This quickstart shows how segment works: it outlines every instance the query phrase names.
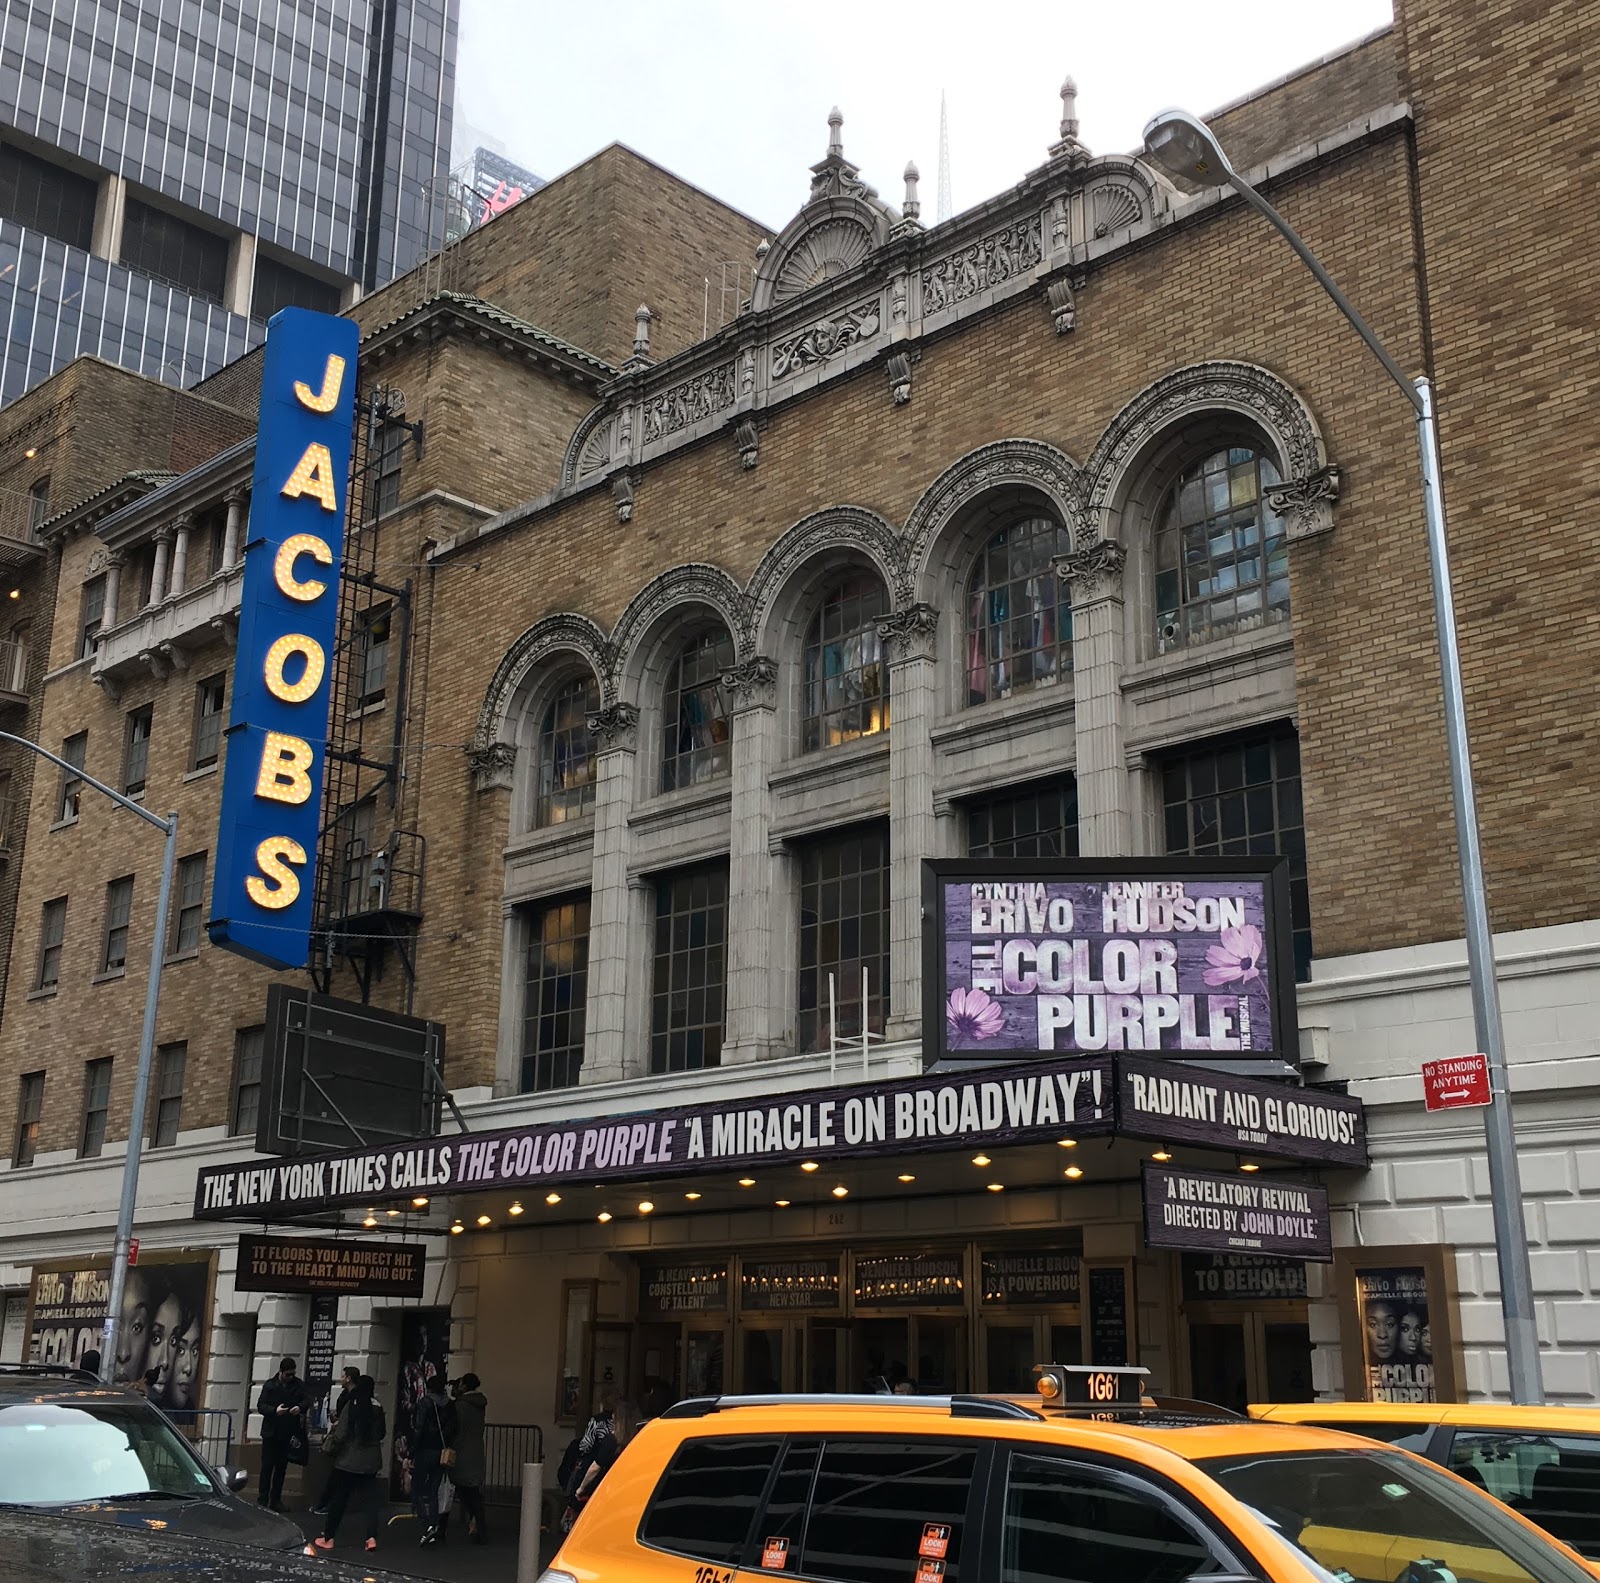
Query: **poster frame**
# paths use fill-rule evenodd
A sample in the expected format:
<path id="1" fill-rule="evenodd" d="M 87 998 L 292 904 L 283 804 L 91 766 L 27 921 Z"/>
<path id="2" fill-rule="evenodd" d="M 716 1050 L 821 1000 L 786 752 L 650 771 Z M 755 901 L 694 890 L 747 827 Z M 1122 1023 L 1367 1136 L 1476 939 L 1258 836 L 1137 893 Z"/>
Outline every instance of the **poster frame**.
<path id="1" fill-rule="evenodd" d="M 1453 1244 L 1411 1244 L 1336 1248 L 1332 1271 L 1340 1329 L 1342 1370 L 1345 1400 L 1356 1402 L 1370 1401 L 1357 1281 L 1362 1272 L 1422 1268 L 1427 1284 L 1429 1325 L 1431 1333 L 1435 1398 L 1440 1404 L 1465 1400 L 1465 1366 L 1459 1319 L 1459 1295 Z"/>

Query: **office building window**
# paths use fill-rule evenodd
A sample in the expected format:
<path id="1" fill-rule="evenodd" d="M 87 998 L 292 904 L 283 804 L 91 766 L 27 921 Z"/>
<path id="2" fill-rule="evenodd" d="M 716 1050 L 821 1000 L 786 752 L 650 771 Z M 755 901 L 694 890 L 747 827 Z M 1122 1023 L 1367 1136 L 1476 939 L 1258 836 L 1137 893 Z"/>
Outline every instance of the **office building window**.
<path id="1" fill-rule="evenodd" d="M 343 866 L 343 916 L 348 917 L 383 909 L 382 889 L 377 865 L 378 853 L 375 836 L 376 804 L 374 799 L 368 798 L 347 808 L 336 823 Z"/>
<path id="2" fill-rule="evenodd" d="M 886 825 L 873 824 L 833 833 L 805 842 L 800 851 L 800 899 L 799 1050 L 827 1049 L 831 1036 L 859 1039 L 864 1029 L 882 1036 L 888 1011 L 889 929 L 889 833 Z M 830 980 L 836 1021 L 829 1022 Z"/>
<path id="3" fill-rule="evenodd" d="M 338 314 L 342 295 L 339 288 L 258 252 L 255 265 L 251 312 L 253 318 L 265 322 L 284 307 L 295 306 L 326 314 Z"/>
<path id="4" fill-rule="evenodd" d="M 1292 728 L 1282 728 L 1194 745 L 1168 757 L 1162 767 L 1166 851 L 1202 856 L 1288 857 L 1296 979 L 1309 979 L 1312 945 L 1298 741 Z"/>
<path id="5" fill-rule="evenodd" d="M 690 638 L 673 662 L 663 700 L 663 792 L 698 784 L 728 774 L 731 763 L 730 712 L 721 677 L 734 663 L 734 647 L 730 635 L 723 629 Z"/>
<path id="6" fill-rule="evenodd" d="M 215 765 L 220 757 L 223 731 L 226 676 L 219 674 L 197 684 L 190 771 Z"/>
<path id="7" fill-rule="evenodd" d="M 401 500 L 402 474 L 406 445 L 411 433 L 407 425 L 401 422 L 387 422 L 380 427 L 375 438 L 377 468 L 372 510 L 376 516 L 397 508 Z"/>
<path id="8" fill-rule="evenodd" d="M 103 973 L 119 971 L 125 967 L 126 961 L 129 925 L 134 887 L 134 877 L 126 876 L 110 882 L 107 887 L 103 957 L 101 969 Z"/>
<path id="9" fill-rule="evenodd" d="M 29 491 L 29 539 L 36 539 L 39 530 L 50 514 L 51 478 L 47 475 L 35 481 Z"/>
<path id="10" fill-rule="evenodd" d="M 265 1029 L 262 1025 L 236 1030 L 230 1125 L 230 1134 L 235 1135 L 254 1136 L 258 1125 L 265 1037 Z"/>
<path id="11" fill-rule="evenodd" d="M 99 1157 L 105 1141 L 109 1108 L 113 1062 L 111 1058 L 102 1058 L 85 1062 L 83 1115 L 79 1152 L 80 1157 Z"/>
<path id="12" fill-rule="evenodd" d="M 153 705 L 147 704 L 128 713 L 126 723 L 123 787 L 125 794 L 132 796 L 143 792 L 146 785 L 150 739 L 153 720 Z"/>
<path id="13" fill-rule="evenodd" d="M 359 668 L 358 673 L 359 690 L 358 697 L 360 707 L 371 706 L 385 701 L 390 658 L 391 607 L 384 606 L 367 612 L 358 619 Z"/>
<path id="14" fill-rule="evenodd" d="M 8 144 L 0 144 L 0 217 L 87 252 L 91 248 L 98 183 Z"/>
<path id="15" fill-rule="evenodd" d="M 991 537 L 978 558 L 968 586 L 965 655 L 968 705 L 975 705 L 1053 682 L 1072 669 L 1072 628 L 1070 604 L 1053 562 L 1073 548 L 1069 529 L 1048 518 L 1034 517 L 1012 523 Z"/>
<path id="16" fill-rule="evenodd" d="M 566 1088 L 578 1084 L 583 1055 L 585 1025 L 590 909 L 590 898 L 586 894 L 553 900 L 529 911 L 521 1091 L 532 1092 Z"/>
<path id="17" fill-rule="evenodd" d="M 205 886 L 207 854 L 203 852 L 184 857 L 179 862 L 176 880 L 175 912 L 172 925 L 169 955 L 178 956 L 198 951 L 201 942 L 205 901 Z"/>
<path id="18" fill-rule="evenodd" d="M 120 262 L 157 280 L 221 304 L 226 294 L 229 246 L 228 239 L 130 196 L 126 201 Z"/>
<path id="19" fill-rule="evenodd" d="M 97 636 L 103 622 L 105 597 L 105 580 L 103 576 L 90 579 L 82 587 L 80 610 L 80 640 L 77 658 L 86 658 L 93 655 Z"/>
<path id="20" fill-rule="evenodd" d="M 1078 857 L 1078 817 L 1075 776 L 1066 773 L 1060 777 L 1015 788 L 968 804 L 968 850 L 971 857 L 1021 858 L 1026 857 L 1063 858 Z"/>
<path id="21" fill-rule="evenodd" d="M 594 801 L 597 759 L 586 717 L 600 708 L 598 683 L 590 676 L 578 676 L 563 684 L 549 701 L 542 716 L 539 739 L 538 783 L 533 822 L 537 828 L 566 822 L 590 812 Z"/>
<path id="22" fill-rule="evenodd" d="M 829 590 L 809 627 L 804 650 L 803 746 L 807 752 L 879 733 L 888 726 L 888 685 L 877 622 L 887 611 L 887 598 L 881 581 L 864 574 L 839 583 Z"/>
<path id="23" fill-rule="evenodd" d="M 156 1052 L 154 1111 L 150 1140 L 152 1146 L 163 1147 L 176 1144 L 181 1118 L 187 1051 L 186 1043 L 179 1042 L 160 1046 Z"/>
<path id="24" fill-rule="evenodd" d="M 40 990 L 53 989 L 58 985 L 67 912 L 68 898 L 63 896 L 46 902 L 42 910 L 39 963 L 35 987 Z"/>
<path id="25" fill-rule="evenodd" d="M 31 1166 L 36 1156 L 46 1078 L 44 1070 L 22 1074 L 20 1083 L 17 1133 L 12 1160 L 13 1167 Z"/>
<path id="26" fill-rule="evenodd" d="M 656 903 L 651 1038 L 651 1071 L 658 1074 L 718 1066 L 723 1033 L 727 952 L 728 866 L 724 861 L 661 876 L 656 883 Z"/>
<path id="27" fill-rule="evenodd" d="M 1285 520 L 1267 508 L 1264 491 L 1282 481 L 1270 458 L 1246 446 L 1236 445 L 1211 452 L 1184 472 L 1170 492 L 1155 544 L 1155 614 L 1157 646 L 1163 652 L 1285 617 L 1289 608 L 1288 546 Z"/>
<path id="28" fill-rule="evenodd" d="M 71 768 L 61 772 L 60 799 L 57 823 L 75 822 L 79 815 L 84 784 L 81 774 L 86 762 L 88 732 L 79 732 L 64 740 L 61 756 Z"/>

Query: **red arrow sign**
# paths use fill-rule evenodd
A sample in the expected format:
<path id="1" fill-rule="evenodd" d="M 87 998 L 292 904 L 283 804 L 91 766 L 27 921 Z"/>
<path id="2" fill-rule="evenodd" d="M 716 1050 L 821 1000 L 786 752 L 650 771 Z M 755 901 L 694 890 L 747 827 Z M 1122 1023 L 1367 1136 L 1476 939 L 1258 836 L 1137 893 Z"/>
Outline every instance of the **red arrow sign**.
<path id="1" fill-rule="evenodd" d="M 1426 1110 L 1433 1111 L 1462 1107 L 1486 1106 L 1492 1103 L 1487 1057 L 1481 1052 L 1422 1063 L 1422 1069 Z"/>

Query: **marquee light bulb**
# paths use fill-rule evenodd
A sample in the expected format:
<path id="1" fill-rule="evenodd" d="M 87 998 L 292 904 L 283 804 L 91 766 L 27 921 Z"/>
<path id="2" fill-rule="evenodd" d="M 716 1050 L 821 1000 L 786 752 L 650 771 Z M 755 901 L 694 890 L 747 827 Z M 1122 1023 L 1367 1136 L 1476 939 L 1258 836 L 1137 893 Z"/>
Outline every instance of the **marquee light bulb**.
<path id="1" fill-rule="evenodd" d="M 1068 1178 L 1074 1180 L 1081 1178 L 1084 1174 L 1083 1169 L 1075 1165 L 1067 1167 L 1063 1174 Z"/>
<path id="2" fill-rule="evenodd" d="M 1000 1192 L 1004 1190 L 1004 1184 L 1000 1183 L 988 1183 L 987 1190 L 991 1192 Z"/>
<path id="3" fill-rule="evenodd" d="M 369 1213 L 362 1221 L 362 1225 L 367 1228 L 373 1228 L 378 1224 L 375 1216 Z"/>
<path id="4" fill-rule="evenodd" d="M 1239 1167 L 1242 1172 L 1253 1173 L 1258 1171 L 1262 1168 L 1257 1164 L 1253 1162 L 1242 1162 Z"/>
<path id="5" fill-rule="evenodd" d="M 430 1201 L 428 1197 L 420 1195 L 413 1198 L 411 1202 L 413 1207 L 418 1209 L 425 1208 L 429 1205 Z"/>
<path id="6" fill-rule="evenodd" d="M 835 1198 L 842 1199 L 848 1196 L 849 1189 L 842 1185 L 837 1185 L 831 1190 L 832 1194 Z"/>
<path id="7" fill-rule="evenodd" d="M 749 1188 L 755 1186 L 755 1179 L 750 1177 L 741 1177 L 738 1184 L 743 1188 Z"/>
<path id="8" fill-rule="evenodd" d="M 461 1234 L 464 1230 L 463 1224 L 458 1219 L 450 1226 L 450 1234 L 453 1235 Z"/>
<path id="9" fill-rule="evenodd" d="M 492 1223 L 491 1217 L 487 1214 L 480 1214 L 476 1220 L 477 1225 L 481 1227 L 486 1227 Z"/>
<path id="10" fill-rule="evenodd" d="M 1170 1161 L 1173 1157 L 1170 1150 L 1163 1146 L 1152 1153 L 1151 1157 L 1154 1161 L 1164 1163 Z"/>
<path id="11" fill-rule="evenodd" d="M 390 1208 L 386 1210 L 387 1216 L 392 1218 L 400 1215 L 401 1211 L 396 1208 Z"/>
<path id="12" fill-rule="evenodd" d="M 990 1157 L 985 1154 L 980 1153 L 972 1158 L 972 1163 L 978 1167 L 985 1167 L 992 1163 Z"/>
<path id="13" fill-rule="evenodd" d="M 597 1220 L 602 1224 L 606 1224 L 610 1222 L 613 1217 L 610 1211 L 606 1210 L 602 1210 L 597 1216 Z"/>
<path id="14" fill-rule="evenodd" d="M 1068 1149 L 1077 1147 L 1077 1140 L 1073 1138 L 1063 1138 L 1057 1141 L 1059 1146 Z"/>
<path id="15" fill-rule="evenodd" d="M 908 1184 L 915 1181 L 917 1177 L 912 1173 L 903 1173 L 896 1178 L 899 1182 Z"/>
<path id="16" fill-rule="evenodd" d="M 649 1200 L 641 1200 L 638 1205 L 638 1212 L 642 1215 L 649 1215 L 654 1211 L 655 1207 L 654 1203 Z"/>
<path id="17" fill-rule="evenodd" d="M 688 1191 L 683 1195 L 687 1201 L 694 1202 L 701 1200 L 702 1194 L 697 1191 Z"/>
<path id="18" fill-rule="evenodd" d="M 524 1207 L 519 1200 L 509 1206 L 508 1213 L 513 1216 L 521 1216 L 524 1212 Z"/>
<path id="19" fill-rule="evenodd" d="M 813 1161 L 801 1162 L 800 1168 L 803 1172 L 810 1173 L 814 1173 L 820 1168 L 818 1163 Z"/>
<path id="20" fill-rule="evenodd" d="M 776 1207 L 785 1208 L 790 1206 L 792 1200 L 786 1199 L 780 1199 L 775 1201 Z"/>
<path id="21" fill-rule="evenodd" d="M 546 1195 L 545 1200 L 546 1204 L 552 1206 L 558 1205 L 562 1201 L 562 1197 L 558 1192 L 552 1191 Z"/>

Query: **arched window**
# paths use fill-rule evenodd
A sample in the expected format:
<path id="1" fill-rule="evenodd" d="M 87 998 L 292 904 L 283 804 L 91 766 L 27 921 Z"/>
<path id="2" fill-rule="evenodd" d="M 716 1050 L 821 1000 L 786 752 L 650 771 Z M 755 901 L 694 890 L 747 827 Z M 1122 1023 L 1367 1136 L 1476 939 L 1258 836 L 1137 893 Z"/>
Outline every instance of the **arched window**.
<path id="1" fill-rule="evenodd" d="M 1155 603 L 1157 646 L 1163 652 L 1283 618 L 1289 609 L 1288 555 L 1284 521 L 1266 507 L 1264 491 L 1282 480 L 1271 459 L 1248 446 L 1237 444 L 1214 451 L 1188 468 L 1171 488 L 1158 525 L 1155 548 Z"/>
<path id="2" fill-rule="evenodd" d="M 536 827 L 555 825 L 583 816 L 593 805 L 597 762 L 586 716 L 600 708 L 599 688 L 593 677 L 578 676 L 564 683 L 547 702 L 540 724 L 538 751 L 538 777 L 533 822 Z"/>
<path id="3" fill-rule="evenodd" d="M 805 684 L 803 746 L 807 752 L 879 733 L 888 726 L 888 687 L 876 621 L 887 612 L 887 595 L 879 579 L 863 573 L 831 586 L 809 626 L 805 644 Z"/>
<path id="4" fill-rule="evenodd" d="M 663 699 L 662 791 L 668 791 L 702 783 L 729 773 L 731 761 L 729 710 L 721 681 L 722 673 L 734 664 L 734 646 L 726 629 L 706 632 L 687 640 L 672 663 Z"/>
<path id="5" fill-rule="evenodd" d="M 1006 697 L 1049 682 L 1071 671 L 1071 607 L 1052 562 L 1072 549 L 1070 530 L 1048 518 L 1030 516 L 997 531 L 979 555 L 968 588 L 965 661 L 968 706 Z"/>

